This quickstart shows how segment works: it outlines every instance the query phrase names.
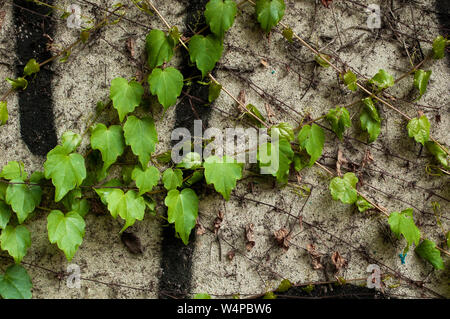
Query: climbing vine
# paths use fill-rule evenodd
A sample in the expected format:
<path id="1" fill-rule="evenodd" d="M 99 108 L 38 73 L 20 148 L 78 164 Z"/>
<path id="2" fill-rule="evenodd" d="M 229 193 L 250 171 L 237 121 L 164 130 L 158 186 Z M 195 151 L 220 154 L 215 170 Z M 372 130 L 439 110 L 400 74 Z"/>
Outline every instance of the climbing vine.
<path id="1" fill-rule="evenodd" d="M 145 214 L 157 215 L 155 193 L 164 196 L 163 204 L 167 207 L 167 217 L 161 216 L 174 226 L 176 236 L 186 245 L 196 224 L 199 208 L 199 198 L 191 185 L 204 181 L 228 201 L 239 180 L 243 179 L 244 165 L 229 156 L 211 156 L 204 159 L 196 152 L 188 153 L 180 164 L 173 163 L 170 157 L 171 150 L 155 154 L 158 138 L 154 118 L 149 114 L 140 117 L 136 111 L 142 104 L 146 86 L 162 106 L 164 112 L 175 105 L 187 80 L 173 63 L 174 50 L 187 50 L 191 62 L 197 66 L 199 82 L 209 86 L 209 103 L 213 102 L 223 91 L 237 103 L 243 116 L 257 126 L 267 128 L 270 136 L 279 136 L 278 145 L 279 164 L 277 168 L 270 167 L 270 155 L 267 151 L 274 141 L 259 146 L 257 154 L 258 167 L 267 168 L 279 185 L 286 185 L 291 168 L 298 172 L 316 165 L 333 176 L 328 185 L 332 199 L 356 206 L 359 211 L 377 210 L 384 215 L 393 234 L 406 240 L 403 256 L 414 243 L 417 255 L 431 263 L 437 269 L 444 269 L 442 254 L 450 254 L 427 237 L 415 224 L 412 207 L 399 212 L 391 212 L 377 205 L 365 195 L 357 190 L 358 178 L 353 172 L 335 174 L 316 161 L 322 156 L 325 140 L 324 129 L 316 123 L 325 119 L 339 140 L 343 138 L 345 131 L 352 126 L 349 110 L 345 107 L 331 108 L 323 118 L 302 122 L 296 129 L 287 123 L 269 124 L 257 106 L 244 104 L 236 98 L 210 73 L 222 56 L 225 33 L 233 26 L 240 4 L 232 0 L 211 0 L 207 3 L 204 15 L 209 28 L 187 39 L 182 36 L 176 26 L 171 26 L 150 1 L 132 1 L 143 12 L 156 15 L 166 26 L 165 30 L 152 30 L 146 35 L 145 44 L 149 74 L 141 81 L 119 77 L 111 80 L 109 102 L 97 104 L 97 114 L 111 110 L 118 119 L 118 124 L 92 123 L 88 132 L 80 134 L 69 131 L 64 133 L 59 144 L 47 154 L 43 172 L 36 171 L 29 177 L 22 162 L 12 161 L 3 167 L 0 173 L 0 247 L 12 257 L 15 263 L 0 275 L 0 295 L 4 298 L 31 298 L 31 281 L 26 271 L 20 264 L 31 245 L 31 233 L 24 223 L 35 210 L 47 211 L 48 240 L 64 253 L 68 261 L 72 260 L 83 240 L 86 227 L 84 218 L 90 209 L 87 195 L 95 193 L 114 219 L 121 218 L 123 226 L 120 233 L 144 218 Z M 367 141 L 372 144 L 379 137 L 382 121 L 378 108 L 389 107 L 408 120 L 406 128 L 408 135 L 427 149 L 434 158 L 439 174 L 448 174 L 448 149 L 432 137 L 430 123 L 424 114 L 411 118 L 385 100 L 383 92 L 410 74 L 419 100 L 426 92 L 432 72 L 419 68 L 427 62 L 444 57 L 444 50 L 450 41 L 441 36 L 437 37 L 428 56 L 405 76 L 397 80 L 382 68 L 370 79 L 359 78 L 349 69 L 341 69 L 332 62 L 332 57 L 316 50 L 281 22 L 285 13 L 284 0 L 247 1 L 254 6 L 256 19 L 266 34 L 281 25 L 283 35 L 288 42 L 298 41 L 312 52 L 318 65 L 333 68 L 345 86 L 352 92 L 361 91 L 365 96 L 355 103 L 363 105 L 359 117 L 361 130 L 367 132 Z M 7 97 L 15 90 L 25 90 L 30 77 L 37 76 L 43 64 L 32 59 L 25 65 L 23 76 L 8 80 L 12 88 L 0 100 L 0 122 L 4 125 L 8 122 Z M 129 168 L 128 178 L 111 178 L 111 168 L 121 156 L 131 152 L 136 164 Z M 90 33 L 107 24 L 106 19 L 96 26 L 82 30 L 79 40 L 60 54 L 68 57 L 72 46 L 88 40 Z M 86 154 L 79 153 L 80 143 L 88 136 L 90 145 Z M 43 193 L 50 194 L 54 200 L 48 207 L 41 207 Z M 277 291 L 286 291 L 292 285 L 284 280 Z M 95 151 L 101 155 L 101 162 L 95 162 Z"/>

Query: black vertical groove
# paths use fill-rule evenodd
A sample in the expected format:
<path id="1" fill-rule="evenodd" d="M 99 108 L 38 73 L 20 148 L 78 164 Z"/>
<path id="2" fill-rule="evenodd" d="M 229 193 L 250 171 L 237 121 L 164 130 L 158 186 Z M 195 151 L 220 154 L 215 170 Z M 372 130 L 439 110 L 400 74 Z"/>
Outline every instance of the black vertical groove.
<path id="1" fill-rule="evenodd" d="M 437 0 L 436 1 L 436 11 L 438 12 L 437 17 L 439 22 L 441 26 L 441 30 L 440 34 L 444 36 L 449 36 L 450 34 L 450 1 L 446 0 L 447 1 Z M 450 57 L 447 53 L 447 64 L 450 69 Z"/>
<path id="2" fill-rule="evenodd" d="M 28 87 L 24 90 L 18 91 L 18 98 L 20 121 L 20 132 L 23 140 L 31 152 L 36 155 L 44 155 L 57 144 L 57 139 L 54 124 L 54 117 L 53 113 L 51 83 L 53 74 L 48 65 L 42 68 L 40 72 L 31 78 L 28 78 Z M 51 57 L 51 53 L 48 51 L 47 44 L 50 40 L 45 35 L 53 38 L 55 23 L 48 14 L 50 9 L 47 7 L 39 6 L 25 0 L 14 0 L 13 19 L 16 31 L 16 74 L 18 77 L 23 75 L 23 69 L 29 59 L 33 58 L 40 63 Z M 53 0 L 47 0 L 46 3 L 52 4 Z"/>
<path id="3" fill-rule="evenodd" d="M 181 298 L 185 298 L 191 287 L 192 271 L 192 257 L 194 250 L 195 237 L 194 230 L 191 234 L 188 246 L 184 245 L 182 241 L 174 236 L 175 232 L 174 227 L 170 226 L 163 228 L 163 237 L 161 250 L 162 254 L 161 259 L 161 277 L 159 281 L 159 298 L 166 298 L 170 296 Z M 182 96 L 176 108 L 176 119 L 174 128 L 183 127 L 188 129 L 193 137 L 194 135 L 194 120 L 201 119 L 203 123 L 203 130 L 208 127 L 208 121 L 211 111 L 211 107 L 206 107 L 194 99 L 190 99 Z M 200 30 L 205 24 L 203 14 L 207 0 L 197 0 L 195 1 L 185 1 L 187 6 L 186 29 L 196 31 Z M 184 87 L 183 91 L 187 92 L 191 95 L 204 101 L 208 101 L 208 87 L 193 81 L 189 87 Z M 182 71 L 184 78 L 187 78 L 201 74 L 197 69 L 195 65 L 191 65 L 188 54 L 184 50 Z M 195 107 L 196 113 L 191 109 Z M 194 34 L 185 34 L 191 36 Z"/>

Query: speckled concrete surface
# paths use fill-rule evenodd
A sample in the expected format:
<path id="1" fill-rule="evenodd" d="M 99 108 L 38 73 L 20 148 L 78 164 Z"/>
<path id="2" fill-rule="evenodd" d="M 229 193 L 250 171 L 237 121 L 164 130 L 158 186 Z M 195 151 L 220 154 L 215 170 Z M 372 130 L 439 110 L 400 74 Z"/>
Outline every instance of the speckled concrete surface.
<path id="1" fill-rule="evenodd" d="M 360 214 L 351 207 L 332 200 L 328 188 L 329 179 L 318 167 L 301 171 L 301 185 L 308 185 L 312 190 L 310 196 L 301 197 L 291 187 L 273 188 L 270 177 L 255 180 L 248 176 L 241 182 L 229 202 L 225 202 L 220 195 L 201 194 L 199 223 L 211 231 L 219 211 L 225 213 L 218 239 L 209 231 L 197 237 L 193 259 L 192 293 L 206 292 L 216 296 L 259 294 L 276 287 L 283 277 L 295 283 L 333 280 L 333 273 L 313 269 L 306 247 L 313 243 L 329 264 L 331 254 L 338 251 L 349 264 L 338 275 L 348 279 L 368 277 L 366 269 L 371 262 L 356 250 L 364 250 L 377 260 L 383 271 L 396 272 L 411 280 L 424 281 L 425 286 L 449 298 L 448 269 L 435 271 L 411 251 L 402 265 L 399 256 L 404 243 L 388 235 L 387 221 L 375 212 Z M 235 97 L 245 88 L 246 102 L 256 105 L 265 114 L 265 100 L 252 89 L 246 79 L 283 103 L 270 103 L 274 122 L 288 122 L 296 127 L 304 114 L 316 119 L 333 106 L 349 104 L 363 95 L 349 91 L 337 81 L 335 71 L 316 66 L 312 54 L 298 44 L 290 44 L 276 31 L 267 39 L 255 22 L 251 5 L 243 5 L 233 27 L 225 36 L 225 49 L 216 77 Z M 360 129 L 356 106 L 351 109 L 353 128 L 347 131 L 341 142 L 327 129 L 324 155 L 319 162 L 334 167 L 339 148 L 350 163 L 361 164 L 365 153 L 369 150 L 374 160 L 360 171 L 364 181 L 359 190 L 391 212 L 413 207 L 415 219 L 424 233 L 442 246 L 443 238 L 433 214 L 432 201 L 441 204 L 443 228 L 449 229 L 450 188 L 447 178 L 426 175 L 425 165 L 431 161 L 430 155 L 407 136 L 406 123 L 397 113 L 379 106 L 383 122 L 381 134 L 375 143 L 367 145 Z M 121 225 L 109 216 L 88 214 L 86 236 L 72 263 L 80 265 L 83 278 L 116 284 L 109 285 L 83 280 L 81 289 L 70 289 L 51 272 L 25 265 L 33 279 L 33 298 L 156 298 L 160 272 L 161 221 L 149 216 L 131 228 L 145 247 L 143 255 L 131 255 L 117 236 Z M 98 100 L 105 101 L 109 94 L 109 81 L 118 76 L 130 78 L 136 75 L 140 62 L 145 61 L 144 42 L 148 29 L 165 27 L 154 17 L 148 17 L 131 7 L 125 16 L 149 28 L 124 20 L 103 29 L 96 38 L 74 50 L 66 63 L 55 62 L 52 67 L 55 73 L 53 85 L 54 112 L 58 139 L 68 129 L 82 134 Z M 367 30 L 364 8 L 337 0 L 332 11 L 312 0 L 288 1 L 283 22 L 323 51 L 335 54 L 363 77 L 371 77 L 382 67 L 397 78 L 411 67 L 403 43 L 407 45 L 409 54 L 420 54 L 412 40 L 400 34 L 396 39 L 384 22 L 382 30 Z M 420 109 L 430 118 L 433 136 L 448 146 L 449 137 L 450 73 L 446 58 L 426 65 L 433 72 L 426 95 L 416 104 L 403 102 L 414 100 L 412 78 L 404 80 L 388 92 L 400 99 L 392 103 L 413 118 Z M 382 14 L 394 14 L 402 23 L 395 26 L 403 33 L 430 40 L 439 34 L 434 1 L 420 0 L 411 5 L 397 0 L 391 9 L 387 1 L 361 1 L 365 4 L 377 3 L 382 5 Z M 13 94 L 8 101 L 10 116 L 7 125 L 0 127 L 0 167 L 12 160 L 23 160 L 28 171 L 41 170 L 45 158 L 33 156 L 20 138 L 17 99 Z M 31 228 L 33 243 L 24 261 L 58 272 L 65 270 L 68 263 L 61 252 L 47 241 L 45 213 L 39 212 L 25 223 Z M 7 0 L 0 8 L 6 13 L 0 35 L 0 77 L 14 76 L 14 27 L 11 23 L 11 1 Z M 220 128 L 233 127 L 237 124 L 218 109 L 237 115 L 236 107 L 227 95 L 222 94 L 215 104 L 209 126 Z M 392 296 L 436 297 L 431 293 L 404 280 L 390 279 L 383 290 Z M 168 21 L 183 30 L 185 10 L 182 1 L 154 1 Z M 160 142 L 157 152 L 170 148 L 170 131 L 174 127 L 174 107 L 163 116 L 155 115 Z M 78 33 L 60 19 L 53 43 L 64 47 L 76 40 Z M 282 227 L 292 229 L 291 247 L 286 252 L 275 244 L 273 233 Z M 105 13 L 82 0 L 56 1 L 62 8 L 73 2 L 81 6 L 83 15 L 100 18 Z M 246 251 L 245 226 L 254 223 L 255 247 Z M 130 37 L 136 40 L 135 61 L 128 59 L 126 43 Z M 420 41 L 421 48 L 425 54 L 432 48 L 430 42 Z M 241 195 L 279 208 L 239 199 Z M 9 88 L 4 80 L 0 85 L 0 94 Z M 236 256 L 231 260 L 226 255 L 232 250 Z M 297 216 L 302 216 L 303 224 L 301 229 Z M 3 269 L 8 263 L 0 259 L 0 265 Z M 297 177 L 292 173 L 290 179 L 296 184 Z M 105 1 L 92 1 L 105 7 Z M 146 292 L 128 287 L 146 288 Z M 176 67 L 178 58 L 170 63 Z M 448 267 L 448 256 L 443 260 Z"/>

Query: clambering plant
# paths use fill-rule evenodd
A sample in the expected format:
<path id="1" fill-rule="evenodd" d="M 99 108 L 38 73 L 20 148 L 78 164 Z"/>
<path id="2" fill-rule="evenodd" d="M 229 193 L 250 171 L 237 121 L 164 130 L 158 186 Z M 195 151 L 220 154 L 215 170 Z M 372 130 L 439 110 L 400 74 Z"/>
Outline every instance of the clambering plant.
<path id="1" fill-rule="evenodd" d="M 167 25 L 167 30 L 151 30 L 146 36 L 147 65 L 150 71 L 148 77 L 142 81 L 118 77 L 111 81 L 109 102 L 97 104 L 97 114 L 113 109 L 119 124 L 92 123 L 88 150 L 84 155 L 77 152 L 85 135 L 69 131 L 64 133 L 59 144 L 47 154 L 43 172 L 38 171 L 28 176 L 23 163 L 11 160 L 0 172 L 0 247 L 12 257 L 15 263 L 0 275 L 0 295 L 4 298 L 31 298 L 31 282 L 26 270 L 20 265 L 31 244 L 31 234 L 25 222 L 37 210 L 46 211 L 48 239 L 64 253 L 68 261 L 72 260 L 83 240 L 86 228 L 85 217 L 90 211 L 88 194 L 97 196 L 115 220 L 119 217 L 123 224 L 121 233 L 149 214 L 156 215 L 156 194 L 164 196 L 163 205 L 167 206 L 167 221 L 175 226 L 175 235 L 187 245 L 198 216 L 199 198 L 191 185 L 205 181 L 227 200 L 243 174 L 245 166 L 229 156 L 218 157 L 214 155 L 202 160 L 200 154 L 191 151 L 178 165 L 171 161 L 170 150 L 155 155 L 158 135 L 153 117 L 149 113 L 139 117 L 137 110 L 144 102 L 145 85 L 162 106 L 164 112 L 175 105 L 185 83 L 182 73 L 171 62 L 179 43 L 189 54 L 190 60 L 198 69 L 202 83 L 209 86 L 209 103 L 216 99 L 224 88 L 210 73 L 222 56 L 225 33 L 233 26 L 238 9 L 236 2 L 231 0 L 211 0 L 207 3 L 204 15 L 210 30 L 194 35 L 186 44 L 176 26 Z M 279 167 L 269 172 L 281 186 L 287 183 L 291 168 L 297 171 L 316 165 L 323 168 L 317 161 L 322 155 L 325 139 L 324 130 L 312 120 L 294 129 L 289 123 L 268 124 L 256 105 L 239 105 L 244 116 L 258 126 L 267 127 L 269 134 L 279 136 Z M 375 204 L 357 190 L 358 179 L 354 173 L 348 172 L 341 176 L 333 176 L 329 185 L 332 198 L 346 204 L 355 205 L 360 212 L 375 208 L 385 215 L 392 232 L 406 241 L 404 255 L 414 243 L 416 253 L 439 270 L 444 268 L 441 252 L 445 252 L 423 234 L 415 224 L 412 209 L 389 213 Z M 360 79 L 350 70 L 341 70 L 332 63 L 330 56 L 320 53 L 310 47 L 319 65 L 334 68 L 347 88 L 353 92 L 360 91 L 365 95 L 361 100 L 360 128 L 367 133 L 369 143 L 375 142 L 380 133 L 382 121 L 378 108 L 390 104 L 383 100 L 383 91 L 397 83 L 392 76 L 382 69 L 369 80 Z M 430 136 L 430 123 L 424 114 L 413 118 L 404 115 L 409 120 L 406 129 L 410 137 L 427 148 L 434 157 L 441 173 L 448 171 L 448 151 Z M 282 33 L 287 41 L 303 40 L 288 27 L 280 22 L 285 12 L 284 0 L 258 0 L 254 3 L 256 19 L 265 33 L 269 33 L 280 24 L 283 28 Z M 345 131 L 353 125 L 347 107 L 337 107 L 329 110 L 324 118 L 339 139 L 343 139 Z M 23 78 L 7 79 L 13 90 L 27 89 L 27 78 L 38 73 L 41 65 L 32 58 L 24 68 Z M 418 100 L 424 95 L 432 72 L 414 68 L 413 84 L 418 90 Z M 131 167 L 124 167 L 122 178 L 112 177 L 111 168 L 121 156 L 127 155 L 135 164 Z M 428 59 L 441 59 L 449 41 L 441 36 L 435 39 Z M 270 142 L 260 146 L 257 157 L 259 167 L 268 167 L 268 153 L 261 150 L 271 146 Z M 153 11 L 161 16 L 151 2 L 145 0 L 132 2 L 145 12 Z M 0 102 L 0 119 L 3 125 L 9 119 L 5 100 Z M 49 207 L 40 207 L 44 192 L 50 194 L 54 200 Z M 84 43 L 88 40 L 90 28 L 81 32 L 80 38 Z"/>

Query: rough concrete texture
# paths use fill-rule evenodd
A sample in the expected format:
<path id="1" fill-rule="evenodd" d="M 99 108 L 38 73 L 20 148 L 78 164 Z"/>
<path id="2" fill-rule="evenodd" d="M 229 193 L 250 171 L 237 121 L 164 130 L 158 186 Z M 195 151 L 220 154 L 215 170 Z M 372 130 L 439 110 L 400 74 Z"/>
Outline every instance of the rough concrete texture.
<path id="1" fill-rule="evenodd" d="M 378 264 L 384 273 L 396 273 L 404 277 L 387 279 L 384 291 L 392 297 L 437 297 L 433 293 L 410 282 L 423 281 L 426 287 L 443 296 L 450 297 L 448 269 L 436 271 L 410 250 L 403 265 L 399 257 L 405 242 L 391 236 L 386 218 L 376 212 L 360 213 L 352 207 L 332 200 L 328 190 L 329 178 L 318 166 L 302 170 L 299 178 L 291 171 L 290 181 L 295 187 L 275 187 L 271 177 L 253 178 L 246 174 L 228 202 L 208 189 L 200 193 L 199 223 L 207 229 L 205 234 L 197 236 L 193 258 L 191 288 L 187 295 L 203 292 L 219 297 L 260 294 L 277 287 L 283 278 L 299 283 L 333 280 L 335 273 L 330 265 L 326 271 L 313 269 L 306 246 L 313 243 L 325 264 L 331 264 L 330 256 L 337 250 L 348 263 L 336 276 L 352 279 L 362 278 L 357 284 L 364 284 L 369 264 Z M 332 107 L 347 105 L 364 95 L 348 91 L 339 81 L 332 68 L 321 68 L 314 61 L 314 56 L 297 42 L 289 44 L 278 30 L 266 38 L 255 21 L 252 5 L 245 4 L 225 38 L 225 50 L 217 71 L 217 79 L 236 96 L 245 89 L 246 103 L 253 103 L 266 116 L 265 104 L 269 103 L 274 123 L 287 122 L 296 127 L 306 114 L 316 119 Z M 32 232 L 32 245 L 24 261 L 33 281 L 33 298 L 155 298 L 159 294 L 161 230 L 165 223 L 149 215 L 131 229 L 140 239 L 145 249 L 142 255 L 133 255 L 125 248 L 118 235 L 122 224 L 107 215 L 88 214 L 86 235 L 72 262 L 80 266 L 83 278 L 97 281 L 82 280 L 82 289 L 70 289 L 51 272 L 65 271 L 68 263 L 58 248 L 47 241 L 46 212 L 37 211 L 26 223 Z M 286 1 L 286 12 L 283 22 L 291 26 L 295 32 L 326 53 L 336 55 L 360 76 L 371 78 L 381 67 L 397 78 L 411 68 L 408 55 L 419 62 L 421 52 L 426 55 L 431 47 L 431 40 L 440 33 L 434 1 L 389 1 L 360 1 L 365 5 L 372 3 L 380 4 L 383 20 L 382 29 L 370 31 L 366 25 L 367 14 L 362 7 L 346 1 L 333 1 L 333 9 L 327 9 L 313 0 Z M 414 218 L 425 236 L 434 240 L 442 247 L 444 240 L 433 213 L 432 202 L 440 202 L 443 228 L 449 230 L 450 190 L 447 177 L 426 175 L 425 166 L 433 160 L 429 153 L 408 137 L 405 120 L 388 108 L 378 105 L 383 122 L 381 134 L 375 143 L 367 144 L 359 125 L 358 112 L 360 105 L 350 107 L 353 123 L 342 142 L 328 129 L 321 163 L 334 169 L 339 148 L 350 165 L 343 165 L 346 172 L 354 169 L 363 180 L 360 191 L 391 212 L 414 207 Z M 53 92 L 55 123 L 58 139 L 67 130 L 82 133 L 94 113 L 97 101 L 107 101 L 110 81 L 117 76 L 133 78 L 145 63 L 144 43 L 146 33 L 152 28 L 165 28 L 156 16 L 146 16 L 127 2 L 126 19 L 106 27 L 87 44 L 76 47 L 66 63 L 55 62 L 51 67 L 54 73 Z M 433 72 L 426 95 L 417 103 L 409 103 L 415 99 L 412 77 L 406 78 L 388 92 L 397 98 L 393 104 L 413 118 L 420 109 L 430 118 L 432 136 L 448 146 L 449 136 L 449 106 L 450 72 L 446 59 L 426 64 L 424 68 Z M 45 158 L 32 155 L 20 137 L 17 97 L 13 94 L 8 100 L 10 116 L 7 125 L 0 127 L 0 167 L 13 160 L 23 161 L 28 172 L 42 169 Z M 14 43 L 17 30 L 12 23 L 12 0 L 7 0 L 0 8 L 6 14 L 1 26 L 0 77 L 14 77 Z M 223 128 L 240 126 L 233 117 L 239 113 L 231 98 L 222 93 L 214 105 L 209 127 Z M 161 109 L 153 105 L 160 142 L 156 153 L 170 149 L 170 133 L 175 123 L 175 107 L 170 108 L 162 118 Z M 152 1 L 170 23 L 185 31 L 185 3 L 181 1 Z M 84 16 L 100 19 L 106 14 L 90 2 L 109 9 L 114 1 L 90 0 L 55 1 L 61 8 L 75 2 L 80 5 Z M 53 44 L 56 48 L 65 47 L 77 39 L 79 31 L 68 28 L 65 20 L 58 19 Z M 289 250 L 285 251 L 276 244 L 273 233 L 283 227 L 292 230 Z M 255 246 L 249 252 L 246 248 L 245 227 L 251 222 L 254 226 Z M 218 212 L 224 213 L 218 240 L 212 231 Z M 131 37 L 136 41 L 134 60 L 130 59 L 126 44 Z M 400 32 L 394 35 L 387 19 L 391 13 L 397 21 L 392 27 Z M 366 151 L 371 153 L 373 161 L 360 168 Z M 300 195 L 298 186 L 310 186 L 311 195 Z M 11 261 L 0 258 L 0 268 L 4 269 Z M 0 92 L 5 92 L 9 86 L 4 81 L 0 83 Z M 367 252 L 376 261 L 365 258 L 361 251 Z M 170 64 L 177 67 L 179 55 Z M 112 117 L 108 115 L 99 121 L 109 121 Z M 228 259 L 229 251 L 234 251 L 234 258 Z M 419 47 L 413 37 L 421 39 Z M 85 150 L 87 138 L 80 149 Z"/>

